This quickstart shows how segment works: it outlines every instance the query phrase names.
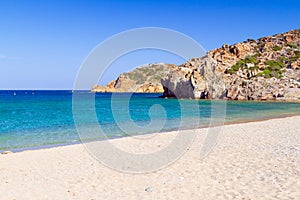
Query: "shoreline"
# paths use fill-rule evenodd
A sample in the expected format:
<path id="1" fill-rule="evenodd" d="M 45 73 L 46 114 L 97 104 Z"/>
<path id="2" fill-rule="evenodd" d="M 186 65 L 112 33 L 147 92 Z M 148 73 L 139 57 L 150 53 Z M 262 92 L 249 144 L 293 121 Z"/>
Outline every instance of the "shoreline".
<path id="1" fill-rule="evenodd" d="M 27 92 L 25 91 L 32 92 L 34 91 L 39 92 L 59 92 L 66 91 L 71 93 L 78 92 L 84 92 L 96 94 L 155 94 L 159 95 L 160 93 L 161 95 L 164 93 L 160 92 L 96 92 L 88 89 L 84 90 L 63 89 L 53 89 L 49 90 L 41 89 L 0 89 L 0 92 L 19 92 L 17 91 L 23 92 Z M 186 98 L 178 99 L 178 100 L 193 100 L 210 101 L 214 100 L 219 101 L 217 100 L 226 101 L 249 102 L 285 102 L 296 103 L 300 103 L 300 99 L 286 99 L 280 98 L 282 99 L 266 100 L 244 100 L 224 99 L 200 99 Z M 159 96 L 156 98 L 171 99 L 177 99 L 176 97 L 167 97 Z"/>
<path id="2" fill-rule="evenodd" d="M 163 96 L 161 95 L 156 98 L 166 99 L 170 99 L 187 100 L 193 100 L 200 101 L 198 100 L 205 101 L 224 101 L 249 102 L 274 102 L 272 103 L 279 102 L 300 103 L 300 98 L 296 99 L 297 98 L 284 98 L 276 99 L 264 100 L 266 99 L 258 100 L 245 100 L 227 99 L 208 99 L 190 98 L 178 98 L 170 96 Z M 162 94 L 164 93 L 158 92 L 160 93 L 156 92 L 101 92 L 89 91 L 90 93 L 97 94 L 157 94 L 157 95 Z"/>
<path id="3" fill-rule="evenodd" d="M 191 144 L 175 162 L 169 162 L 158 170 L 136 174 L 121 172 L 112 167 L 104 165 L 96 159 L 83 144 L 72 145 L 0 155 L 0 189 L 1 197 L 5 199 L 67 199 L 210 199 L 300 199 L 300 194 L 300 115 L 254 122 L 225 125 L 221 131 L 216 145 L 205 158 L 201 158 L 199 150 L 206 139 L 207 129 L 197 129 L 196 136 Z M 176 136 L 177 132 L 167 132 L 138 137 L 129 137 L 110 140 L 111 144 L 125 152 L 137 154 L 149 154 L 164 150 Z M 192 130 L 185 130 L 183 134 L 192 134 Z M 117 159 L 122 159 L 116 154 Z"/>
<path id="4" fill-rule="evenodd" d="M 18 148 L 13 148 L 4 150 L 0 150 L 0 156 L 1 154 L 12 153 L 18 153 L 26 151 L 33 151 L 45 149 L 49 149 L 54 148 L 67 146 L 80 145 L 84 143 L 97 142 L 105 140 L 112 140 L 125 138 L 137 136 L 143 136 L 159 134 L 164 134 L 176 131 L 178 130 L 172 129 L 161 132 L 146 133 L 141 135 L 127 136 L 118 136 L 110 138 L 94 140 L 84 141 L 77 141 L 64 143 L 52 144 L 45 145 L 39 146 L 24 147 Z M 232 125 L 245 124 L 258 122 L 267 121 L 275 119 L 283 119 L 296 116 L 300 116 L 300 114 L 282 114 L 284 115 L 269 117 L 271 118 L 264 118 L 252 120 L 250 119 L 245 119 L 241 121 L 229 122 L 224 122 L 224 124 L 212 126 L 208 125 L 200 126 L 198 128 L 194 129 L 187 129 L 189 128 L 183 129 L 179 129 L 183 131 L 197 130 L 206 129 L 211 127 L 215 127 Z"/>

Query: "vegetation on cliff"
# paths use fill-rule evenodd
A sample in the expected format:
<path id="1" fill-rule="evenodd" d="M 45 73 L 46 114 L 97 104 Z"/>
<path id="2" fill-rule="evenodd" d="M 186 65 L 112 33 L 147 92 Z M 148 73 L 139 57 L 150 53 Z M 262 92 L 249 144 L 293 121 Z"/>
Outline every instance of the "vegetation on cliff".
<path id="1" fill-rule="evenodd" d="M 117 79 L 112 81 L 106 86 L 101 86 L 95 85 L 92 90 L 95 92 L 164 92 L 163 96 L 168 97 L 206 99 L 219 99 L 246 100 L 300 100 L 300 29 L 276 35 L 260 38 L 256 40 L 252 39 L 232 45 L 225 44 L 220 48 L 209 51 L 204 57 L 198 58 L 193 58 L 179 66 L 166 64 L 154 64 L 138 68 L 130 72 L 121 74 Z"/>
<path id="2" fill-rule="evenodd" d="M 264 37 L 257 40 L 252 39 L 232 45 L 224 45 L 220 48 L 209 51 L 205 57 L 193 59 L 173 70 L 169 76 L 163 82 L 165 89 L 164 96 L 178 96 L 181 98 L 217 98 L 239 100 L 273 100 L 277 99 L 286 100 L 300 100 L 300 30 L 293 30 L 288 32 L 271 36 Z M 187 95 L 180 94 L 180 91 L 187 91 L 189 86 L 191 92 Z M 211 68 L 211 73 L 204 73 L 207 68 Z M 185 74 L 186 68 L 192 70 Z M 194 79 L 201 80 L 195 83 Z"/>
<path id="3" fill-rule="evenodd" d="M 136 92 L 159 93 L 163 93 L 163 88 L 161 84 L 161 79 L 169 73 L 172 68 L 176 67 L 175 65 L 160 63 L 156 64 L 151 64 L 144 66 L 139 67 L 129 72 L 123 73 L 115 80 L 110 82 L 105 86 L 95 85 L 91 88 L 93 92 Z"/>

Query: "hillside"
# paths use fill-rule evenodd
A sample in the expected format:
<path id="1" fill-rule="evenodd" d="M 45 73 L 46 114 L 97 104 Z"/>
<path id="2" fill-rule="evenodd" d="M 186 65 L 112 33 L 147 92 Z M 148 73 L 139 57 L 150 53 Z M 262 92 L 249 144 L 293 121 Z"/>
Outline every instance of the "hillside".
<path id="1" fill-rule="evenodd" d="M 163 92 L 163 88 L 161 83 L 161 79 L 165 77 L 174 68 L 178 66 L 174 65 L 161 63 L 156 64 L 151 64 L 144 66 L 139 67 L 129 72 L 123 73 L 115 80 L 109 82 L 106 86 L 94 85 L 92 88 L 92 92 L 144 92 L 161 93 Z"/>
<path id="2" fill-rule="evenodd" d="M 200 99 L 220 99 L 243 100 L 300 100 L 300 29 L 261 38 L 256 40 L 252 39 L 232 45 L 225 44 L 220 48 L 209 51 L 204 57 L 191 59 L 185 63 L 179 66 L 168 64 L 151 64 L 140 67 L 130 72 L 121 74 L 117 79 L 112 81 L 105 86 L 95 85 L 92 89 L 93 92 L 163 92 L 163 97 L 191 98 Z"/>
<path id="3" fill-rule="evenodd" d="M 285 33 L 261 38 L 257 40 L 249 39 L 244 42 L 231 45 L 224 45 L 220 48 L 209 51 L 203 58 L 194 58 L 174 69 L 162 81 L 164 92 L 164 97 L 168 97 L 206 99 L 217 99 L 248 100 L 300 100 L 300 30 L 293 30 Z"/>

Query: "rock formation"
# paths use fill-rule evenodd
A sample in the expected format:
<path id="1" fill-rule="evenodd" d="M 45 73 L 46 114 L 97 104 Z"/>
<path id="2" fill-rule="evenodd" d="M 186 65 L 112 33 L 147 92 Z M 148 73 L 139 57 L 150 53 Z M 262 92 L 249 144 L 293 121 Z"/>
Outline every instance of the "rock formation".
<path id="1" fill-rule="evenodd" d="M 203 58 L 194 58 L 172 70 L 162 81 L 164 90 L 163 97 L 191 98 L 200 99 L 220 99 L 243 100 L 300 100 L 300 29 L 290 31 L 286 33 L 261 38 L 257 40 L 249 39 L 244 42 L 232 45 L 224 45 L 220 48 L 209 51 Z"/>
<path id="2" fill-rule="evenodd" d="M 92 89 L 93 92 L 148 92 L 163 93 L 162 97 L 190 98 L 195 99 L 213 99 L 248 100 L 300 100 L 300 29 L 276 35 L 264 37 L 257 40 L 252 39 L 232 45 L 225 44 L 220 48 L 209 51 L 204 57 L 191 59 L 185 63 L 179 66 L 168 64 L 152 64 L 140 67 L 130 72 L 121 74 L 117 79 L 112 81 L 105 86 L 95 85 Z"/>
<path id="3" fill-rule="evenodd" d="M 92 92 L 131 92 L 154 93 L 163 93 L 163 87 L 161 83 L 161 79 L 165 76 L 170 73 L 171 70 L 177 66 L 175 65 L 159 63 L 160 64 L 151 64 L 137 68 L 132 71 L 125 73 L 121 74 L 117 79 L 110 82 L 105 86 L 95 85 L 92 88 Z"/>
<path id="4" fill-rule="evenodd" d="M 217 62 L 208 55 L 201 58 L 195 58 L 172 70 L 168 76 L 162 80 L 162 84 L 164 88 L 163 96 L 166 97 L 189 98 L 195 98 L 199 99 L 208 98 L 217 98 L 222 95 L 223 91 L 225 90 L 225 86 L 222 80 L 222 74 L 217 68 Z"/>

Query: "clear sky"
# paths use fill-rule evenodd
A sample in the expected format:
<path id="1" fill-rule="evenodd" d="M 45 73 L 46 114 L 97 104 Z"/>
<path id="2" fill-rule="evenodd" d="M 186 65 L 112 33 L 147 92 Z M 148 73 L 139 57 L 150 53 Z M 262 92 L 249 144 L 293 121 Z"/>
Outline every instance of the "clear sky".
<path id="1" fill-rule="evenodd" d="M 56 0 L 0 0 L 0 89 L 72 89 L 77 72 L 81 64 L 91 50 L 104 40 L 113 35 L 129 29 L 144 27 L 160 27 L 172 29 L 183 33 L 193 38 L 207 50 L 219 47 L 224 43 L 231 44 L 243 41 L 249 38 L 257 38 L 287 31 L 293 29 L 300 28 L 300 0 L 205 0 L 201 1 L 191 0 L 170 0 L 166 1 L 160 0 L 145 1 L 139 0 L 119 1 L 115 0 L 103 1 L 99 0 L 87 1 L 66 0 L 62 1 Z M 165 53 L 151 52 L 145 52 L 119 60 L 111 71 L 106 74 L 101 83 L 105 83 L 109 80 L 114 79 L 120 73 L 145 63 L 164 62 L 179 64 L 183 61 L 176 56 Z"/>

